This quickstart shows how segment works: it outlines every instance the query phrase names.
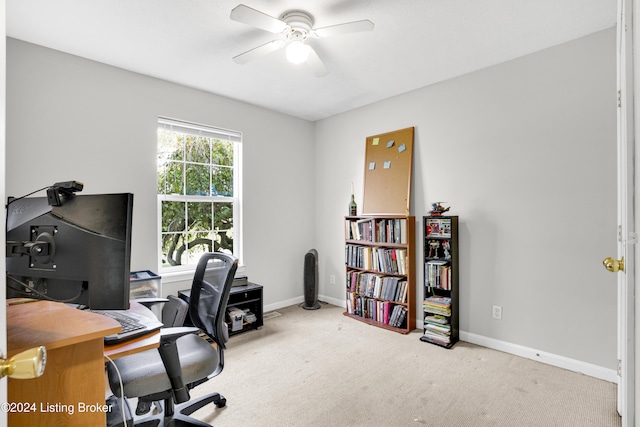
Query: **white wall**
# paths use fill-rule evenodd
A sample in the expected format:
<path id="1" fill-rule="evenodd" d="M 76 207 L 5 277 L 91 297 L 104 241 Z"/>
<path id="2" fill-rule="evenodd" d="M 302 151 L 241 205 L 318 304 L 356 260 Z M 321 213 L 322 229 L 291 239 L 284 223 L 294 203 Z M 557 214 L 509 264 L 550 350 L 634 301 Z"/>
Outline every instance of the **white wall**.
<path id="1" fill-rule="evenodd" d="M 313 173 L 313 123 L 249 105 L 101 64 L 9 38 L 7 42 L 7 195 L 20 196 L 58 181 L 74 179 L 85 183 L 84 193 L 134 192 L 134 215 L 131 270 L 158 270 L 156 226 L 156 132 L 158 115 L 236 130 L 243 132 L 244 230 L 244 259 L 249 279 L 264 286 L 265 305 L 300 297 L 302 293 L 302 271 L 304 255 L 314 244 Z M 190 282 L 165 284 L 165 291 L 190 287 Z"/>
<path id="2" fill-rule="evenodd" d="M 420 218 L 428 213 L 431 201 L 446 201 L 460 218 L 461 299 L 460 328 L 464 331 L 613 369 L 616 365 L 616 279 L 601 266 L 602 259 L 616 253 L 616 122 L 615 31 L 610 29 L 578 40 L 327 119 L 316 123 L 316 166 L 317 248 L 319 252 L 321 294 L 338 299 L 344 299 L 343 218 L 346 214 L 351 182 L 355 182 L 357 203 L 362 206 L 365 137 L 412 126 L 416 127 L 412 211 L 417 218 L 417 236 L 423 235 Z M 492 304 L 503 306 L 503 321 L 491 318 Z M 337 285 L 328 284 L 331 273 L 338 277 Z M 423 244 L 418 239 L 417 252 L 421 255 Z M 418 283 L 422 283 L 423 273 L 418 267 Z M 418 308 L 423 294 L 419 289 Z"/>

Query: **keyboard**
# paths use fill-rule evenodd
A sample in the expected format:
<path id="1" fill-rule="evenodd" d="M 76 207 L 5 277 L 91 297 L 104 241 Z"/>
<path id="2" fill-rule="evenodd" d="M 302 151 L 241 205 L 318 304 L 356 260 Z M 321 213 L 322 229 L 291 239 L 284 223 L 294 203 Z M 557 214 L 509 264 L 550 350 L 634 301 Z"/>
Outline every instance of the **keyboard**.
<path id="1" fill-rule="evenodd" d="M 104 337 L 104 341 L 106 345 L 111 345 L 127 341 L 138 337 L 158 330 L 163 326 L 161 322 L 142 315 L 135 314 L 126 310 L 87 310 L 90 312 L 103 315 L 113 319 L 120 323 L 122 331 L 118 333 L 110 335 Z"/>

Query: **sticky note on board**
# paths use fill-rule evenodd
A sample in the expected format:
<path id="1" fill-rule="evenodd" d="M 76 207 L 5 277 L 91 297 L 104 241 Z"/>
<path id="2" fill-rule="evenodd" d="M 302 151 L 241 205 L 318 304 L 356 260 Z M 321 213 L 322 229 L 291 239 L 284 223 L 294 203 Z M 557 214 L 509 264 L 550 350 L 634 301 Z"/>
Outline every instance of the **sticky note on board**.
<path id="1" fill-rule="evenodd" d="M 391 164 L 391 161 L 385 161 L 384 164 L 384 169 L 389 169 Z"/>
<path id="2" fill-rule="evenodd" d="M 377 137 L 373 138 L 372 145 L 379 145 L 379 139 L 380 138 Z"/>
<path id="3" fill-rule="evenodd" d="M 401 153 L 406 150 L 406 147 L 404 143 L 398 146 L 398 152 Z"/>
<path id="4" fill-rule="evenodd" d="M 369 170 L 374 170 L 375 168 L 375 164 L 376 166 L 375 162 L 370 162 L 369 165 Z"/>
<path id="5" fill-rule="evenodd" d="M 386 146 L 388 148 L 390 148 L 394 145 L 395 141 L 394 140 L 390 140 L 390 142 L 389 140 Z"/>

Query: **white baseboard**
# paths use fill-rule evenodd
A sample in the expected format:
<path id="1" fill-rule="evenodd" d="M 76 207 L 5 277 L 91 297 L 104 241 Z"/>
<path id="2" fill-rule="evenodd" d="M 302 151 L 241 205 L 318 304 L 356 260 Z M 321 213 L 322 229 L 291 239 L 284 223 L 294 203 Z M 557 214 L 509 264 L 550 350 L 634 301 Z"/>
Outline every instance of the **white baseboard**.
<path id="1" fill-rule="evenodd" d="M 550 353 L 545 352 L 519 345 L 502 341 L 487 337 L 464 331 L 459 331 L 460 340 L 485 347 L 522 357 L 583 374 L 610 382 L 617 383 L 617 374 L 615 370 L 606 368 L 581 361 Z"/>
<path id="2" fill-rule="evenodd" d="M 321 301 L 323 301 L 336 306 L 346 308 L 346 301 L 343 299 L 337 299 L 335 298 L 322 295 L 317 298 Z"/>
<path id="3" fill-rule="evenodd" d="M 263 307 L 263 312 L 267 312 L 275 310 L 293 305 L 299 304 L 304 302 L 304 296 L 293 298 L 288 300 L 282 301 L 272 304 L 267 305 Z M 346 305 L 345 301 L 322 295 L 318 295 L 318 300 L 334 305 L 342 307 L 345 307 Z"/>
<path id="4" fill-rule="evenodd" d="M 304 298 L 305 297 L 302 296 L 294 298 L 288 300 L 282 301 L 276 303 L 263 306 L 263 311 L 264 313 L 286 307 L 298 304 L 304 302 Z"/>

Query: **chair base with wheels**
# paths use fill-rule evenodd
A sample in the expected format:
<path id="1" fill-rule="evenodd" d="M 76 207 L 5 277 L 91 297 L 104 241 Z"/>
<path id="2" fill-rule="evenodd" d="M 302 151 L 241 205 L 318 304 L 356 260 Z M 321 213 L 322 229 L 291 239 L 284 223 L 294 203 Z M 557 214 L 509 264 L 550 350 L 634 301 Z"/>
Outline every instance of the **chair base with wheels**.
<path id="1" fill-rule="evenodd" d="M 161 402 L 155 402 L 159 407 L 152 408 L 155 413 L 140 419 L 135 422 L 135 426 L 193 426 L 210 427 L 210 425 L 190 417 L 190 415 L 207 405 L 212 404 L 219 408 L 223 408 L 226 404 L 226 399 L 218 393 L 215 393 L 177 405 L 174 404 L 171 397 L 168 397 Z"/>

